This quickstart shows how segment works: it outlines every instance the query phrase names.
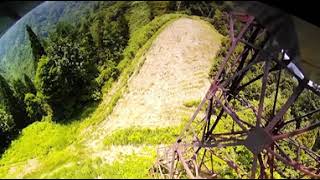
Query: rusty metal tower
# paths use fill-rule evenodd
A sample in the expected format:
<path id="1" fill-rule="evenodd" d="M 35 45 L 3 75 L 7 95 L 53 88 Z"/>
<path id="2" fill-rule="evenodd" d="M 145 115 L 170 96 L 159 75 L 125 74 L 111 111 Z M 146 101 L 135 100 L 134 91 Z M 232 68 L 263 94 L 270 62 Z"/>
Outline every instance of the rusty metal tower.
<path id="1" fill-rule="evenodd" d="M 286 119 L 285 115 L 303 91 L 309 91 L 320 96 L 319 86 L 302 74 L 299 66 L 295 64 L 285 50 L 281 50 L 275 53 L 271 53 L 265 49 L 271 43 L 270 38 L 272 34 L 268 33 L 265 27 L 257 21 L 254 16 L 240 13 L 227 13 L 231 44 L 224 58 L 221 62 L 209 89 L 194 113 L 176 141 L 171 147 L 158 149 L 158 158 L 153 170 L 158 178 L 180 178 L 183 174 L 190 178 L 214 178 L 219 177 L 214 170 L 215 163 L 213 159 L 218 159 L 227 164 L 229 168 L 235 171 L 239 178 L 273 178 L 275 172 L 281 173 L 276 164 L 281 163 L 308 177 L 320 178 L 320 155 L 308 148 L 300 144 L 293 137 L 314 130 L 320 126 L 320 120 L 310 123 L 304 123 L 304 125 L 294 126 L 297 121 L 302 121 L 320 111 L 320 107 L 293 119 Z M 251 153 L 250 168 L 240 165 L 226 154 L 221 153 L 225 147 L 245 147 Z M 288 88 L 281 84 L 283 76 L 290 76 L 296 86 L 293 90 L 289 89 L 291 95 L 283 102 L 279 102 L 279 91 Z M 246 97 L 246 88 L 260 80 L 258 99 L 257 103 L 250 102 Z M 264 112 L 266 105 L 265 98 L 271 88 L 273 101 L 270 113 Z M 230 123 L 229 128 L 225 128 L 222 132 L 216 129 L 220 123 Z M 204 105 L 206 109 L 203 118 L 196 118 Z M 287 154 L 283 149 L 290 146 L 296 154 Z M 261 72 L 254 77 L 248 80 L 248 73 L 253 72 Z M 241 53 L 237 54 L 234 50 L 239 46 L 243 46 Z M 241 111 L 248 111 L 247 116 L 243 117 L 239 115 Z M 309 161 L 301 161 L 299 156 L 303 155 Z M 235 23 L 241 24 L 236 33 Z M 270 85 L 270 81 L 272 77 L 274 81 Z M 228 117 L 231 121 L 225 121 Z"/>

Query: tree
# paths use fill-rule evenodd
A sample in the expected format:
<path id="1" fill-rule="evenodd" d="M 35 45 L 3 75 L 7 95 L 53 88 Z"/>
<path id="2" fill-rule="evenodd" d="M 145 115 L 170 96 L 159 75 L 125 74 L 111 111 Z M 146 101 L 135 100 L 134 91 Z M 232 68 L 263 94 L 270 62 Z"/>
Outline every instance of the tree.
<path id="1" fill-rule="evenodd" d="M 95 43 L 96 47 L 101 47 L 102 43 L 102 28 L 103 24 L 101 19 L 99 18 L 97 19 L 96 19 L 93 23 L 90 28 L 93 39 Z"/>
<path id="2" fill-rule="evenodd" d="M 46 114 L 45 110 L 43 106 L 45 103 L 42 99 L 35 95 L 31 93 L 27 93 L 25 96 L 24 101 L 26 105 L 26 109 L 27 115 L 31 121 L 30 123 L 32 122 L 41 120 L 44 115 L 46 115 Z"/>
<path id="3" fill-rule="evenodd" d="M 0 135 L 2 135 L 2 134 L 10 132 L 14 127 L 15 125 L 13 118 L 13 117 L 10 112 L 8 112 L 1 104 L 0 106 Z"/>
<path id="4" fill-rule="evenodd" d="M 0 105 L 0 142 L 1 140 L 0 148 L 0 152 L 1 154 L 8 145 L 9 145 L 12 138 L 12 136 L 15 126 L 14 120 L 12 115 L 11 114 L 4 106 Z"/>
<path id="5" fill-rule="evenodd" d="M 27 92 L 28 94 L 28 91 L 24 82 L 20 79 L 17 79 L 13 81 L 12 84 L 14 92 L 14 95 L 18 101 L 22 101 L 23 102 L 24 97 Z"/>
<path id="6" fill-rule="evenodd" d="M 150 5 L 149 6 L 148 2 L 143 1 L 137 2 L 138 1 L 134 2 L 133 2 L 130 7 L 125 14 L 125 17 L 128 23 L 129 31 L 129 32 L 131 36 L 133 32 L 139 28 L 147 24 L 151 20 L 152 14 L 151 8 L 152 4 Z M 158 1 L 157 5 L 159 3 Z"/>
<path id="7" fill-rule="evenodd" d="M 213 24 L 215 28 L 216 28 L 218 32 L 225 36 L 228 35 L 227 23 L 226 19 L 223 18 L 223 16 L 222 12 L 218 9 L 216 9 L 213 17 Z"/>
<path id="8" fill-rule="evenodd" d="M 30 78 L 30 77 L 25 74 L 22 76 L 24 77 L 24 81 L 26 89 L 27 92 L 30 93 L 36 94 L 36 89 L 34 84 Z"/>
<path id="9" fill-rule="evenodd" d="M 10 86 L 3 76 L 0 73 L 0 104 L 2 104 L 3 105 L 5 109 L 9 110 L 11 113 L 13 110 L 13 105 L 15 104 L 16 100 L 14 96 L 13 97 L 13 92 Z"/>
<path id="10" fill-rule="evenodd" d="M 117 19 L 113 21 L 106 23 L 105 24 L 103 29 L 104 29 L 102 37 L 102 45 L 100 49 L 103 51 L 102 60 L 112 60 L 118 63 L 121 58 L 122 53 L 127 43 L 129 33 L 127 23 L 124 17 L 122 16 Z"/>
<path id="11" fill-rule="evenodd" d="M 18 128 L 22 128 L 26 126 L 27 125 L 25 119 L 26 121 L 26 116 L 24 107 L 22 105 L 19 101 L 18 97 L 15 96 L 17 93 L 14 92 L 11 88 L 7 81 L 0 75 L 0 105 L 4 106 L 5 109 L 12 114 L 14 120 L 17 127 Z M 18 92 L 19 94 L 20 96 L 22 92 Z M 20 87 L 20 85 L 22 84 L 18 83 Z"/>
<path id="12" fill-rule="evenodd" d="M 36 89 L 33 83 L 29 77 L 25 74 L 24 73 L 23 79 L 25 80 L 23 81 L 20 79 L 13 81 L 13 83 L 14 95 L 17 101 L 17 102 L 16 106 L 19 107 L 20 110 L 24 117 L 24 124 L 27 125 L 37 120 L 38 120 L 42 119 L 37 117 L 39 116 L 31 115 L 29 114 L 33 114 L 29 112 L 38 111 L 36 106 L 34 106 L 30 105 L 30 98 L 27 98 L 28 101 L 26 101 L 25 96 L 28 94 L 36 94 Z M 35 101 L 37 102 L 42 103 L 41 101 Z M 40 103 L 39 106 L 41 105 Z"/>
<path id="13" fill-rule="evenodd" d="M 92 82 L 98 74 L 95 66 L 95 62 L 91 60 L 90 55 L 88 52 L 88 48 L 83 46 L 82 42 L 83 38 L 78 38 L 74 27 L 65 23 L 58 26 L 56 31 L 49 37 L 51 43 L 48 49 L 48 55 L 44 56 L 40 59 L 36 73 L 35 82 L 36 88 L 46 97 L 56 116 L 63 117 L 69 117 L 72 113 L 74 109 L 91 100 L 87 94 L 92 94 L 91 90 L 95 90 Z"/>
<path id="14" fill-rule="evenodd" d="M 36 68 L 38 61 L 41 57 L 41 56 L 46 55 L 45 49 L 43 47 L 39 39 L 35 33 L 33 32 L 32 28 L 28 25 L 26 25 L 26 30 L 28 34 L 31 45 L 32 52 L 34 60 L 35 70 L 37 67 Z"/>
<path id="15" fill-rule="evenodd" d="M 79 42 L 81 47 L 83 47 L 83 51 L 82 52 L 84 55 L 86 59 L 91 59 L 91 61 L 95 64 L 99 63 L 98 62 L 97 47 L 94 41 L 94 39 L 90 31 L 90 28 L 88 24 L 89 22 L 84 20 L 80 22 L 80 26 L 78 34 L 82 37 L 80 41 Z"/>

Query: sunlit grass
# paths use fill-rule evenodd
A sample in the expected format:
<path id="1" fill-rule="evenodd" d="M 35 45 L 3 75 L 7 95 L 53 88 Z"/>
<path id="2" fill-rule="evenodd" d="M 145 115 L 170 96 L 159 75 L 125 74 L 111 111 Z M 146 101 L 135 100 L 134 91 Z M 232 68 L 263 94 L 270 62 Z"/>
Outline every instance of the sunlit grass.
<path id="1" fill-rule="evenodd" d="M 121 129 L 116 131 L 111 135 L 106 137 L 104 141 L 105 146 L 116 145 L 140 145 L 144 144 L 147 145 L 166 144 L 170 144 L 174 142 L 178 136 L 182 128 L 180 127 L 155 128 L 132 127 L 131 128 Z"/>
<path id="2" fill-rule="evenodd" d="M 184 106 L 189 108 L 193 107 L 197 107 L 201 102 L 201 99 L 195 99 L 197 100 L 193 99 L 191 100 L 185 101 L 183 104 Z"/>
<path id="3" fill-rule="evenodd" d="M 50 121 L 36 122 L 25 128 L 19 138 L 13 141 L 9 149 L 5 152 L 0 160 L 0 178 L 14 178 L 20 176 L 27 178 L 150 178 L 148 171 L 155 161 L 156 153 L 156 149 L 155 145 L 162 144 L 169 144 L 175 141 L 181 130 L 192 114 L 182 116 L 181 125 L 176 127 L 158 128 L 153 129 L 133 127 L 116 131 L 104 139 L 104 146 L 119 145 L 134 145 L 138 146 L 145 145 L 153 146 L 142 150 L 150 155 L 144 156 L 135 154 L 124 156 L 111 164 L 106 164 L 99 158 L 92 158 L 90 153 L 81 145 L 82 141 L 88 137 L 99 123 L 104 120 L 112 111 L 118 101 L 127 90 L 127 83 L 129 79 L 134 73 L 138 73 L 139 69 L 143 64 L 144 60 L 143 56 L 148 50 L 159 33 L 171 23 L 181 17 L 186 17 L 186 15 L 176 14 L 168 14 L 158 17 L 137 30 L 132 30 L 132 35 L 124 52 L 124 57 L 117 67 L 121 73 L 118 79 L 109 79 L 103 87 L 102 91 L 104 95 L 103 99 L 98 105 L 94 104 L 88 107 L 80 114 L 67 124 L 60 124 Z M 38 162 L 37 168 L 23 173 L 29 159 L 34 159 Z M 191 100 L 185 103 L 185 107 L 195 107 L 201 102 L 198 100 Z"/>
<path id="4" fill-rule="evenodd" d="M 97 124 L 106 118 L 112 111 L 117 102 L 125 91 L 127 82 L 129 78 L 142 64 L 141 60 L 143 55 L 150 47 L 152 43 L 160 32 L 169 24 L 181 16 L 180 14 L 168 14 L 156 18 L 146 25 L 135 31 L 130 39 L 124 54 L 124 58 L 120 63 L 118 68 L 122 71 L 118 81 L 108 80 L 103 89 L 104 96 L 109 96 L 109 101 L 103 101 L 96 107 L 93 105 L 89 107 L 76 118 L 68 124 L 59 124 L 51 121 L 37 122 L 30 125 L 23 130 L 19 138 L 13 141 L 11 145 L 3 155 L 0 161 L 0 177 L 5 178 L 13 178 L 21 174 L 21 170 L 26 166 L 27 160 L 35 158 L 39 161 L 40 168 L 34 172 L 26 172 L 26 177 L 46 177 L 46 174 L 68 162 L 75 165 L 65 167 L 48 177 L 74 177 L 88 178 L 100 176 L 109 177 L 148 177 L 144 174 L 131 168 L 130 166 L 135 166 L 142 171 L 146 171 L 152 161 L 146 161 L 147 157 L 141 157 L 142 166 L 138 166 L 134 161 L 139 161 L 138 157 L 133 155 L 128 157 L 127 163 L 117 162 L 112 165 L 106 165 L 102 170 L 92 168 L 97 165 L 96 161 L 85 156 L 87 152 L 81 151 L 81 147 L 70 150 L 71 145 L 80 146 L 78 145 L 87 134 L 83 137 L 81 132 L 90 126 Z M 109 93 L 112 89 L 116 93 L 111 94 Z M 12 172 L 12 168 L 17 170 Z M 77 164 L 78 160 L 80 164 Z"/>

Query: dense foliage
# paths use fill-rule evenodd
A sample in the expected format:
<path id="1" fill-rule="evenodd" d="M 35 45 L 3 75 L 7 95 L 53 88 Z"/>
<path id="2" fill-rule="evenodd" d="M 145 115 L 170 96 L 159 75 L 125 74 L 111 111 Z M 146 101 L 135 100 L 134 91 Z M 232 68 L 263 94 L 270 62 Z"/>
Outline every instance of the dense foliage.
<path id="1" fill-rule="evenodd" d="M 154 156 L 150 157 L 146 157 L 142 156 L 144 167 L 137 163 L 141 159 L 132 154 L 130 159 L 125 158 L 125 163 L 114 162 L 114 165 L 106 167 L 106 164 L 100 164 L 97 168 L 94 160 L 87 159 L 93 157 L 83 150 L 82 143 L 83 137 L 86 137 L 92 133 L 80 133 L 84 130 L 103 121 L 105 117 L 111 113 L 117 101 L 125 91 L 126 87 L 125 85 L 132 73 L 138 68 L 143 60 L 141 57 L 151 46 L 157 36 L 165 27 L 178 18 L 183 16 L 180 14 L 166 14 L 155 18 L 144 26 L 138 28 L 134 34 L 130 38 L 126 51 L 133 53 L 134 58 L 130 59 L 128 54 L 124 53 L 124 59 L 129 59 L 121 65 L 121 73 L 117 80 L 117 83 L 112 83 L 115 80 L 110 79 L 106 82 L 103 88 L 104 100 L 96 108 L 95 103 L 86 108 L 83 112 L 70 123 L 60 123 L 49 121 L 52 118 L 44 118 L 39 122 L 35 122 L 23 129 L 19 138 L 15 139 L 11 144 L 9 149 L 5 151 L 0 161 L 1 166 L 0 171 L 0 177 L 15 177 L 23 171 L 21 171 L 23 164 L 19 163 L 16 167 L 18 171 L 9 171 L 13 163 L 25 161 L 36 156 L 41 163 L 40 167 L 22 177 L 32 177 L 48 178 L 67 177 L 119 177 L 119 172 L 124 173 L 120 177 L 149 177 L 148 170 L 154 162 Z M 57 167 L 62 167 L 65 163 L 72 164 L 71 167 L 61 168 L 53 174 L 52 171 Z M 146 153 L 150 155 L 155 153 L 155 148 L 149 147 Z M 109 91 L 111 83 L 114 90 L 114 93 Z M 136 171 L 131 168 L 134 166 L 142 170 Z M 76 148 L 69 149 L 70 145 L 75 145 Z M 79 166 L 84 166 L 84 168 L 79 168 Z M 104 98 L 110 98 L 108 101 Z M 98 158 L 99 162 L 102 159 Z M 102 165 L 104 170 L 102 171 Z"/>
<path id="2" fill-rule="evenodd" d="M 37 88 L 48 100 L 54 111 L 61 112 L 72 112 L 72 107 L 79 103 L 81 95 L 92 92 L 88 92 L 96 86 L 91 86 L 91 81 L 95 76 L 97 71 L 94 66 L 94 62 L 88 56 L 88 51 L 77 42 L 76 41 L 76 32 L 69 31 L 76 28 L 62 25 L 57 27 L 57 39 L 52 38 L 51 42 L 52 42 L 48 49 L 48 56 L 41 58 L 36 72 L 35 83 Z"/>
<path id="3" fill-rule="evenodd" d="M 27 25 L 26 28 L 26 30 L 28 34 L 29 39 L 31 43 L 31 46 L 33 58 L 35 66 L 35 69 L 38 62 L 38 60 L 42 57 L 40 56 L 46 55 L 46 53 L 43 46 L 42 45 L 40 41 L 29 25 Z"/>
<path id="4" fill-rule="evenodd" d="M 31 143 L 19 145 L 21 152 L 15 158 L 40 155 L 45 155 L 54 148 L 61 150 L 74 140 L 75 129 L 70 130 L 59 124 L 50 125 L 46 120 L 67 121 L 79 114 L 89 105 L 100 100 L 104 92 L 101 92 L 102 87 L 116 81 L 122 73 L 126 79 L 133 73 L 133 69 L 125 69 L 137 55 L 138 50 L 142 48 L 156 33 L 162 26 L 176 15 L 168 16 L 162 15 L 171 12 L 177 12 L 189 15 L 197 15 L 210 22 L 221 34 L 228 36 L 226 20 L 222 12 L 229 8 L 229 4 L 223 2 L 201 1 L 141 2 L 135 1 L 133 2 L 85 2 L 77 3 L 58 2 L 50 8 L 51 2 L 44 4 L 48 8 L 38 9 L 24 22 L 18 23 L 25 28 L 15 29 L 1 40 L 7 40 L 10 44 L 0 49 L 0 63 L 1 67 L 0 72 L 0 129 L 1 151 L 5 148 L 23 128 L 31 124 L 25 132 L 33 135 L 20 141 Z M 105 145 L 148 144 L 170 143 L 180 130 L 173 127 L 163 129 L 125 129 L 113 134 L 105 140 Z M 285 117 L 289 119 L 303 115 L 303 113 L 320 107 L 320 101 L 311 92 L 305 92 L 293 106 Z M 250 153 L 244 148 L 228 148 L 222 153 L 233 155 L 241 165 L 249 167 Z M 257 81 L 250 86 L 240 95 L 245 97 L 254 104 L 258 103 L 261 82 Z M 222 59 L 226 54 L 231 40 L 225 37 L 210 72 L 210 77 L 214 76 Z M 279 104 L 283 103 L 290 94 L 291 90 L 296 84 L 290 80 L 291 76 L 286 76 L 281 83 L 283 91 L 279 92 Z M 298 139 L 301 143 L 318 150 L 320 145 L 316 140 L 316 134 L 319 140 L 319 131 L 314 131 L 309 134 Z M 271 116 L 272 104 L 272 97 L 274 97 L 274 89 L 268 88 L 266 103 L 266 116 Z M 234 172 L 228 171 L 225 165 L 217 167 L 224 177 L 234 177 Z M 224 116 L 225 124 L 218 124 L 221 130 L 230 128 L 231 120 Z M 121 93 L 120 89 L 112 98 L 110 106 L 114 106 Z M 255 77 L 261 70 L 249 72 L 244 80 L 248 81 L 251 77 Z M 319 116 L 314 116 L 308 121 L 299 122 L 290 128 L 314 121 Z M 196 101 L 190 101 L 183 104 L 187 107 L 192 107 L 200 103 Z M 253 115 L 243 111 L 239 116 L 253 119 Z M 24 34 L 15 41 L 9 41 L 13 34 Z M 31 149 L 35 146 L 41 146 L 36 150 L 29 151 L 24 154 L 25 147 Z M 286 169 L 285 173 L 298 177 L 294 172 Z M 237 47 L 236 56 L 242 51 L 243 47 Z M 109 106 L 101 110 L 109 112 L 113 109 Z M 34 128 L 44 134 L 33 134 Z M 48 9 L 47 16 L 42 16 L 44 9 Z M 286 152 L 295 153 L 289 147 Z M 63 154 L 63 151 L 57 151 L 57 156 Z M 276 78 L 270 80 L 270 84 L 274 83 Z M 40 140 L 33 142 L 33 137 Z M 19 48 L 16 54 L 12 51 Z M 235 103 L 235 107 L 241 106 Z M 224 78 L 229 77 L 226 73 Z M 14 146 L 19 143 L 15 141 Z M 6 75 L 5 79 L 1 74 Z M 101 120 L 102 115 L 98 114 Z M 50 137 L 48 141 L 45 137 Z M 45 142 L 39 144 L 35 142 Z"/>
<path id="5" fill-rule="evenodd" d="M 11 76 L 6 73 L 6 79 L 0 76 L 1 90 L 1 102 L 3 127 L 6 132 L 10 130 L 10 135 L 4 135 L 4 139 L 12 139 L 11 134 L 15 134 L 32 122 L 39 121 L 47 116 L 52 116 L 54 120 L 64 121 L 75 115 L 88 104 L 101 98 L 101 89 L 106 81 L 116 80 L 123 69 L 125 62 L 118 66 L 122 59 L 127 63 L 143 44 L 140 44 L 136 47 L 129 47 L 131 53 L 123 52 L 128 43 L 129 37 L 139 35 L 141 39 L 137 38 L 138 42 L 145 43 L 150 36 L 144 38 L 146 32 L 134 34 L 136 30 L 151 21 L 152 15 L 149 3 L 145 2 L 96 2 L 90 3 L 84 2 L 79 5 L 72 3 L 58 3 L 49 8 L 49 16 L 41 20 L 33 14 L 41 14 L 43 8 L 37 8 L 32 15 L 27 16 L 25 20 L 18 23 L 17 27 L 1 39 L 4 40 L 10 38 L 11 33 L 23 34 L 23 38 L 16 41 L 22 44 L 9 44 L 22 50 L 24 45 L 27 51 L 22 54 L 17 53 L 12 59 L 12 63 L 23 62 L 23 65 L 14 66 L 20 75 Z M 54 22 L 49 25 L 38 26 L 39 22 Z M 82 18 L 76 20 L 75 14 L 81 14 Z M 14 72 L 9 69 L 1 69 L 6 72 Z M 20 70 L 27 64 L 28 69 Z M 50 26 L 51 31 L 43 30 Z M 2 62 L 6 61 L 9 57 L 5 57 Z M 70 9 L 78 9 L 76 13 Z M 42 5 L 47 7 L 50 2 Z M 18 54 L 21 60 L 16 60 Z M 85 4 L 91 5 L 85 8 Z M 28 39 L 25 43 L 22 39 Z M 13 53 L 7 52 L 8 56 Z M 159 6 L 154 8 L 159 10 Z M 4 67 L 12 66 L 8 64 Z M 22 28 L 25 32 L 21 33 Z"/>
<path id="6" fill-rule="evenodd" d="M 33 32 L 37 35 L 44 48 L 46 45 L 43 39 L 49 36 L 50 31 L 55 29 L 56 24 L 61 21 L 66 21 L 72 24 L 78 22 L 80 17 L 85 16 L 94 10 L 97 10 L 101 7 L 107 6 L 114 2 L 108 1 L 105 2 L 101 1 L 61 1 L 57 2 L 47 1 L 35 8 L 29 13 L 24 16 L 0 38 L 0 68 L 3 76 L 12 80 L 16 78 L 21 78 L 24 72 L 29 76 L 33 75 L 34 69 L 34 61 L 29 36 L 25 28 L 27 25 L 31 27 Z"/>

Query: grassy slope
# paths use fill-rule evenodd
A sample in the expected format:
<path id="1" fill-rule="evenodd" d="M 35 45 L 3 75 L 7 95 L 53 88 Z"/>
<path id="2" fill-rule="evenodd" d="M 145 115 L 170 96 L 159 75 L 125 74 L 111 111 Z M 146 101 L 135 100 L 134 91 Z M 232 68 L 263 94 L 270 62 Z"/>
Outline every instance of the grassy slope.
<path id="1" fill-rule="evenodd" d="M 157 35 L 163 28 L 181 15 L 171 14 L 173 15 L 165 15 L 155 19 L 151 22 L 138 30 L 132 37 L 126 50 L 126 52 L 133 52 L 135 55 L 132 60 L 127 54 L 120 65 L 122 70 L 122 73 L 119 79 L 116 83 L 109 81 L 103 89 L 107 100 L 102 101 L 97 107 L 93 106 L 86 109 L 79 118 L 75 119 L 70 124 L 57 124 L 50 121 L 36 122 L 24 129 L 20 137 L 12 143 L 11 147 L 7 150 L 0 161 L 0 177 L 4 178 L 17 177 L 20 175 L 24 175 L 23 170 L 26 165 L 27 167 L 27 160 L 35 158 L 40 162 L 40 169 L 50 172 L 50 170 L 67 162 L 77 161 L 85 159 L 84 152 L 81 151 L 81 141 L 83 137 L 82 131 L 90 126 L 97 124 L 101 121 L 111 112 L 113 107 L 121 96 L 123 91 L 125 90 L 125 83 L 139 65 L 138 61 L 143 53 L 146 52 Z M 77 153 L 70 149 L 72 143 L 77 151 Z M 39 173 L 32 177 L 38 177 L 43 173 Z M 83 173 L 76 173 L 82 178 Z"/>
<path id="2" fill-rule="evenodd" d="M 142 66 L 144 58 L 139 58 L 147 51 L 158 34 L 170 23 L 183 15 L 168 14 L 155 19 L 145 26 L 135 32 L 130 40 L 123 59 L 118 67 L 123 71 L 117 83 L 111 80 L 105 84 L 103 89 L 104 95 L 103 101 L 99 104 L 95 106 L 89 107 L 80 116 L 68 124 L 57 124 L 50 121 L 37 122 L 24 129 L 21 136 L 13 142 L 11 146 L 5 153 L 0 161 L 0 177 L 3 178 L 61 178 L 96 178 L 100 177 L 115 178 L 144 178 L 149 177 L 148 170 L 154 162 L 156 156 L 155 145 L 161 142 L 165 139 L 167 143 L 171 143 L 175 139 L 163 133 L 169 131 L 169 135 L 177 135 L 182 126 L 175 128 L 162 128 L 154 130 L 130 128 L 115 132 L 104 140 L 106 146 L 110 146 L 113 144 L 124 145 L 129 144 L 142 145 L 142 152 L 147 153 L 148 156 L 133 154 L 124 156 L 111 164 L 106 164 L 99 158 L 94 158 L 81 143 L 92 133 L 97 125 L 109 115 L 118 100 L 126 90 L 126 84 L 131 75 L 136 72 Z M 185 107 L 194 108 L 195 103 L 186 102 Z M 156 135 L 150 139 L 141 138 L 149 134 Z M 183 122 L 189 117 L 185 116 Z M 115 138 L 119 136 L 123 138 Z M 124 135 L 131 134 L 128 136 Z"/>

